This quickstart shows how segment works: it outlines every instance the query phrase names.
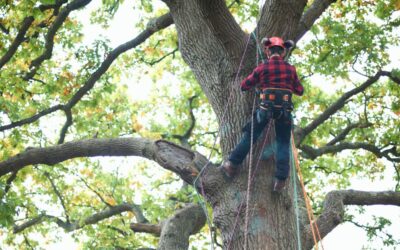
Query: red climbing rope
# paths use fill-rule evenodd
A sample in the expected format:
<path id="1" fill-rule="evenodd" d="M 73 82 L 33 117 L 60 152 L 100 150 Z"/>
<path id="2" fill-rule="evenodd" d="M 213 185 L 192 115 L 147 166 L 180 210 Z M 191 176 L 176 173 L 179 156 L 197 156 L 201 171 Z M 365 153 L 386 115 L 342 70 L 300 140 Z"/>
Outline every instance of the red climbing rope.
<path id="1" fill-rule="evenodd" d="M 196 177 L 193 182 L 193 185 L 195 188 L 196 193 L 198 194 L 196 187 L 196 183 L 200 178 L 200 186 L 201 194 L 204 198 L 205 199 L 206 198 L 203 181 L 201 176 L 207 174 L 207 169 L 209 165 L 211 157 L 212 157 L 213 149 L 215 148 L 217 139 L 218 139 L 220 133 L 220 129 L 216 136 L 211 150 L 207 162 Z M 233 82 L 232 86 L 238 86 L 238 84 L 234 84 L 238 81 L 239 75 L 239 74 L 243 65 L 244 59 L 249 43 L 251 36 L 249 36 L 245 46 L 244 52 L 243 52 L 235 78 Z M 207 223 L 210 229 L 211 243 L 211 249 L 213 250 L 214 248 L 214 239 L 212 233 L 212 223 L 207 210 L 206 205 L 205 203 L 202 207 L 207 219 Z M 233 89 L 231 86 L 229 96 L 225 106 L 224 109 L 221 119 L 221 124 L 223 124 L 230 102 L 231 104 L 232 98 Z M 201 200 L 200 196 L 199 195 L 199 200 Z"/>
<path id="2" fill-rule="evenodd" d="M 294 139 L 292 141 L 292 147 L 295 163 L 296 168 L 299 178 L 302 190 L 306 205 L 307 212 L 309 220 L 315 247 L 318 250 L 318 241 L 319 243 L 320 241 L 322 250 L 324 249 L 323 246 L 321 237 L 319 229 L 316 221 L 315 220 L 314 213 L 310 203 L 310 200 L 307 194 L 304 184 L 303 178 L 299 164 L 298 153 L 297 149 L 294 143 Z M 292 138 L 294 138 L 293 130 L 292 133 Z"/>
<path id="3" fill-rule="evenodd" d="M 236 228 L 238 224 L 240 213 L 244 204 L 245 199 L 242 199 L 241 203 L 239 206 L 239 207 L 236 218 L 235 217 L 234 227 L 232 231 L 232 234 L 228 243 L 227 250 L 229 250 L 233 239 L 234 233 L 235 235 Z M 261 160 L 263 151 L 261 151 L 259 155 L 258 159 L 256 163 L 255 169 L 252 175 L 249 183 L 252 185 L 254 181 L 255 175 L 260 164 L 259 164 Z M 272 126 L 273 120 L 271 119 L 268 124 L 267 130 L 265 134 L 265 138 L 264 140 L 261 148 L 264 148 L 266 144 Z M 247 234 L 247 227 L 245 233 Z M 250 177 L 250 172 L 249 175 Z M 250 188 L 251 190 L 251 185 Z"/>

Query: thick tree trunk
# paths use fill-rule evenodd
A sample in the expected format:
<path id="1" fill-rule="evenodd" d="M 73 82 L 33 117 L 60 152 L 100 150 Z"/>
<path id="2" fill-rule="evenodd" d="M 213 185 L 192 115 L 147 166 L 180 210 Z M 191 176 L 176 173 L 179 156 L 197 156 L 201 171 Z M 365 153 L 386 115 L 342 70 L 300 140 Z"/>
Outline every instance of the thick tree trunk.
<path id="1" fill-rule="evenodd" d="M 242 166 L 240 175 L 232 180 L 226 180 L 226 182 L 220 185 L 218 191 L 210 191 L 211 195 L 207 197 L 214 210 L 214 222 L 216 226 L 221 232 L 224 249 L 243 249 L 245 245 L 245 238 L 247 233 L 247 249 L 297 249 L 296 222 L 296 213 L 293 200 L 294 194 L 294 190 L 291 182 L 288 182 L 288 187 L 281 193 L 272 193 L 274 171 L 275 173 L 274 159 L 273 155 L 264 160 L 259 160 L 259 150 L 262 146 L 263 142 L 262 138 L 256 147 L 258 149 L 253 155 L 250 183 L 250 192 L 248 193 L 248 171 L 249 173 L 248 161 Z M 204 177 L 205 183 L 213 183 L 209 178 L 214 178 L 206 173 Z M 249 205 L 246 210 L 246 200 L 247 194 L 250 194 Z M 265 147 L 270 150 L 272 146 L 271 142 L 267 142 Z M 206 186 L 205 191 L 213 190 L 213 186 Z"/>
<path id="2" fill-rule="evenodd" d="M 201 154 L 162 140 L 156 141 L 140 138 L 94 139 L 71 142 L 47 148 L 31 148 L 0 163 L 0 176 L 12 173 L 7 181 L 6 194 L 19 169 L 34 164 L 52 165 L 76 157 L 135 155 L 156 161 L 161 166 L 176 173 L 186 182 L 194 185 L 212 205 L 215 224 L 221 233 L 224 249 L 294 249 L 311 249 L 314 244 L 305 214 L 304 199 L 294 187 L 298 187 L 296 174 L 291 172 L 285 191 L 273 194 L 272 189 L 275 166 L 273 154 L 259 161 L 260 152 L 266 148 L 270 153 L 273 143 L 273 132 L 264 148 L 263 137 L 254 148 L 254 153 L 241 166 L 242 172 L 232 180 L 223 179 L 222 173 Z M 225 157 L 239 140 L 243 126 L 251 115 L 254 94 L 240 93 L 239 83 L 255 66 L 256 39 L 242 31 L 227 8 L 224 0 L 165 0 L 171 11 L 150 24 L 138 37 L 118 47 L 110 53 L 100 67 L 66 105 L 54 106 L 32 117 L 0 128 L 4 130 L 34 121 L 45 115 L 58 110 L 65 110 L 68 120 L 62 131 L 60 143 L 64 140 L 65 132 L 70 125 L 71 115 L 70 109 L 89 91 L 118 55 L 142 42 L 157 30 L 169 26 L 174 21 L 178 33 L 180 51 L 185 61 L 191 68 L 214 110 L 220 125 L 220 143 Z M 263 36 L 280 36 L 286 39 L 299 39 L 335 0 L 315 0 L 303 14 L 307 0 L 265 0 L 256 29 L 259 41 Z M 190 235 L 201 229 L 206 219 L 200 206 L 189 205 L 159 225 L 148 225 L 139 213 L 136 218 L 141 223 L 131 223 L 131 230 L 152 233 L 160 236 L 159 249 L 188 249 Z M 331 192 L 327 197 L 323 211 L 315 223 L 319 226 L 322 238 L 343 221 L 344 205 L 368 205 L 375 204 L 400 205 L 400 192 L 362 192 L 347 190 Z M 120 204 L 94 214 L 81 221 L 65 222 L 52 216 L 43 214 L 14 228 L 15 232 L 19 232 L 46 219 L 53 219 L 62 228 L 72 231 L 122 212 L 136 210 L 133 204 Z M 365 89 L 382 76 L 389 76 L 394 82 L 400 82 L 398 78 L 385 71 L 381 71 L 360 86 L 346 93 L 309 125 L 296 133 L 298 144 L 308 134 L 343 106 L 346 100 Z M 301 149 L 312 157 L 328 152 L 337 152 L 339 148 L 365 148 L 379 156 L 391 157 L 392 151 L 379 149 L 362 143 L 358 144 L 341 143 L 340 145 L 330 145 L 318 150 L 305 146 Z M 90 0 L 75 0 L 62 11 L 46 36 L 51 38 L 71 10 L 87 4 Z M 35 74 L 38 65 L 52 55 L 52 41 L 47 39 L 45 52 L 31 63 L 31 74 Z M 25 33 L 32 20 L 26 20 L 14 42 L 19 43 L 19 37 Z M 9 60 L 15 50 L 13 43 L 3 59 Z M 298 203 L 299 211 L 294 207 Z"/>
<path id="3" fill-rule="evenodd" d="M 256 65 L 256 41 L 250 35 L 243 32 L 227 9 L 225 1 L 221 0 L 165 0 L 169 7 L 178 33 L 180 51 L 185 61 L 191 68 L 214 110 L 220 124 L 220 143 L 225 156 L 237 143 L 242 134 L 241 130 L 243 126 L 251 116 L 254 93 L 241 93 L 239 86 L 239 81 L 249 74 Z M 243 249 L 244 239 L 248 238 L 247 249 L 297 249 L 295 213 L 293 203 L 293 188 L 291 184 L 282 194 L 273 194 L 272 187 L 275 165 L 272 157 L 259 163 L 252 187 L 248 211 L 248 228 L 245 228 L 246 216 L 246 199 L 249 165 L 247 161 L 242 164 L 242 172 L 231 182 L 219 183 L 211 174 L 216 172 L 206 170 L 200 178 L 208 201 L 212 204 L 214 215 L 214 222 L 221 232 L 225 249 Z M 270 35 L 283 36 L 287 38 L 293 38 L 306 1 L 285 1 L 285 5 L 280 1 L 270 0 L 265 3 L 257 31 L 261 36 Z M 252 168 L 255 169 L 258 155 L 254 154 Z M 259 150 L 262 143 L 258 143 Z"/>

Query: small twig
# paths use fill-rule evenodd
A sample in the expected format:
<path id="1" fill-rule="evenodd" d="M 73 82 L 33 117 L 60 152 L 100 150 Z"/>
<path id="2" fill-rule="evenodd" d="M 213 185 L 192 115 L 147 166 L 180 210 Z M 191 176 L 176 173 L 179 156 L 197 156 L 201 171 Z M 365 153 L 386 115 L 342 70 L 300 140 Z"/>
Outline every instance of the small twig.
<path id="1" fill-rule="evenodd" d="M 351 167 L 345 168 L 340 171 L 330 170 L 332 169 L 324 167 L 318 166 L 313 166 L 312 168 L 316 169 L 317 170 L 321 170 L 327 174 L 331 174 L 334 173 L 338 175 L 342 175 L 343 173 L 352 169 L 354 167 Z"/>
<path id="2" fill-rule="evenodd" d="M 55 193 L 59 199 L 62 206 L 64 210 L 66 218 L 67 223 L 69 223 L 69 217 L 67 208 L 65 204 L 65 202 L 61 194 L 57 188 L 54 182 L 50 176 L 51 175 L 47 172 L 44 172 L 44 174 L 50 182 L 53 189 Z"/>
<path id="3" fill-rule="evenodd" d="M 124 237 L 128 236 L 128 233 L 118 228 L 113 226 L 107 225 L 107 229 L 108 228 L 117 232 L 124 236 Z"/>
<path id="4" fill-rule="evenodd" d="M 59 144 L 65 143 L 64 142 L 68 129 L 73 123 L 72 113 L 70 108 L 69 108 L 64 109 L 64 110 L 66 117 L 66 121 L 60 133 L 60 137 L 58 141 L 58 145 Z"/>
<path id="5" fill-rule="evenodd" d="M 325 145 L 329 146 L 333 145 L 339 142 L 344 140 L 349 133 L 354 129 L 359 128 L 367 128 L 372 126 L 373 124 L 366 122 L 368 123 L 364 123 L 360 122 L 361 123 L 356 123 L 350 124 L 345 128 L 330 141 Z"/>
<path id="6" fill-rule="evenodd" d="M 123 53 L 131 49 L 136 47 L 144 42 L 156 32 L 163 29 L 169 27 L 173 22 L 172 17 L 169 13 L 154 19 L 150 21 L 146 30 L 142 31 L 138 36 L 131 40 L 125 43 L 120 45 L 110 52 L 105 59 L 93 74 L 88 78 L 84 84 L 73 96 L 68 102 L 67 104 L 63 105 L 59 104 L 42 111 L 35 115 L 29 118 L 24 119 L 4 126 L 0 126 L 0 132 L 6 130 L 10 129 L 27 124 L 32 123 L 44 116 L 59 110 L 72 109 L 81 99 L 85 95 L 91 90 L 97 81 L 108 69 L 117 57 Z M 40 81 L 38 80 L 30 77 L 31 81 L 32 80 Z M 44 82 L 41 83 L 45 84 Z"/>
<path id="7" fill-rule="evenodd" d="M 30 71 L 23 77 L 24 80 L 28 80 L 32 78 L 36 73 L 43 62 L 51 58 L 53 52 L 54 42 L 54 38 L 58 30 L 62 25 L 67 18 L 70 13 L 75 10 L 81 8 L 90 3 L 91 0 L 74 0 L 65 7 L 58 13 L 57 17 L 53 23 L 50 27 L 46 35 L 45 40 L 45 51 L 38 57 L 31 62 L 29 67 Z"/>
<path id="8" fill-rule="evenodd" d="M 175 57 L 175 53 L 180 49 L 176 48 L 174 50 L 157 59 L 153 60 L 149 62 L 150 61 L 146 61 L 143 57 L 141 61 L 151 66 L 152 66 L 160 62 L 166 58 L 171 55 L 173 55 L 173 57 Z"/>
<path id="9" fill-rule="evenodd" d="M 17 50 L 20 45 L 24 40 L 24 37 L 27 31 L 33 22 L 34 20 L 35 19 L 31 16 L 27 17 L 26 17 L 23 21 L 20 29 L 16 37 L 7 51 L 5 55 L 0 58 L 0 69 L 10 60 Z"/>
<path id="10" fill-rule="evenodd" d="M 35 248 L 31 245 L 27 236 L 25 235 L 27 234 L 23 234 L 24 241 L 25 243 L 29 248 L 34 250 Z"/>
<path id="11" fill-rule="evenodd" d="M 211 228 L 215 244 L 218 246 L 222 249 L 223 249 L 223 245 L 220 244 L 217 240 L 217 231 L 216 227 L 213 227 Z"/>
<path id="12" fill-rule="evenodd" d="M 398 165 L 400 164 L 397 164 L 397 167 L 395 163 L 393 163 L 393 166 L 395 170 L 397 176 L 396 178 L 397 182 L 396 185 L 395 190 L 400 191 L 400 170 Z"/>
<path id="13" fill-rule="evenodd" d="M 5 196 L 10 189 L 11 187 L 12 182 L 16 179 L 18 171 L 14 171 L 7 180 L 6 183 L 6 185 L 4 190 L 3 197 Z"/>
<path id="14" fill-rule="evenodd" d="M 98 196 L 99 199 L 108 207 L 113 207 L 113 205 L 109 203 L 103 198 L 101 194 L 94 189 L 80 176 L 78 176 L 82 182 L 83 182 L 86 187 Z"/>
<path id="15" fill-rule="evenodd" d="M 0 30 L 4 33 L 8 35 L 9 33 L 9 29 L 7 29 L 4 25 L 0 23 Z"/>

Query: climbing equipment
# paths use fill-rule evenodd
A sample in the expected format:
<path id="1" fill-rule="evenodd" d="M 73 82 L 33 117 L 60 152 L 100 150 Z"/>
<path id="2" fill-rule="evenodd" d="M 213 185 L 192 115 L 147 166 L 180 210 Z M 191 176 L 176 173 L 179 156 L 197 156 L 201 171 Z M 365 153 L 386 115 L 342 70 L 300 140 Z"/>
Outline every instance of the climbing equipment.
<path id="1" fill-rule="evenodd" d="M 253 150 L 254 130 L 254 120 L 252 119 L 251 127 L 250 146 L 249 168 L 249 169 L 247 185 L 246 200 L 245 223 L 245 234 L 244 249 L 247 249 L 247 243 L 248 233 L 247 233 L 249 217 L 249 205 L 250 201 L 251 179 L 252 170 Z M 256 96 L 254 96 L 253 100 L 252 111 L 252 115 L 255 111 L 256 103 Z"/>
<path id="2" fill-rule="evenodd" d="M 300 227 L 300 217 L 298 201 L 297 185 L 295 176 L 296 170 L 295 164 L 294 161 L 294 155 L 293 150 L 291 150 L 292 176 L 293 186 L 294 192 L 293 190 L 294 194 L 293 201 L 294 199 L 294 204 L 296 219 L 296 228 L 297 246 L 298 250 L 302 250 L 301 242 Z M 294 140 L 293 136 L 290 140 Z"/>
<path id="3" fill-rule="evenodd" d="M 293 109 L 292 98 L 292 91 L 288 89 L 276 88 L 265 88 L 255 92 L 258 93 L 254 96 L 253 105 L 253 112 L 254 114 L 255 102 L 258 94 L 260 100 L 259 107 L 259 111 L 256 112 L 256 118 L 259 123 L 266 118 L 269 120 L 268 128 L 266 133 L 264 142 L 261 148 L 264 148 L 268 137 L 271 125 L 273 121 L 273 117 L 274 111 L 279 111 L 288 119 L 290 119 L 290 113 Z M 249 170 L 247 186 L 246 199 L 245 223 L 244 242 L 244 249 L 247 249 L 248 236 L 249 206 L 250 200 L 251 188 L 255 174 L 262 156 L 262 152 L 260 152 L 259 160 L 257 162 L 254 172 L 252 172 L 252 168 L 253 164 L 252 162 L 253 156 L 252 157 L 253 147 L 253 128 L 254 118 L 251 121 L 251 130 L 249 165 Z M 235 222 L 233 230 L 227 249 L 229 249 L 231 243 L 235 232 L 241 210 L 244 203 L 242 199 Z M 266 113 L 268 117 L 260 117 Z"/>
<path id="4" fill-rule="evenodd" d="M 239 206 L 237 215 L 235 219 L 234 225 L 231 236 L 226 249 L 229 250 L 233 239 L 234 233 L 235 235 L 236 228 L 238 224 L 240 215 L 240 212 L 245 204 L 245 200 L 243 198 Z M 250 183 L 250 189 L 252 184 L 254 183 L 254 179 L 256 175 L 256 173 L 260 164 L 259 164 L 261 160 L 262 156 L 262 153 L 260 153 L 260 154 L 255 165 L 255 168 L 252 174 L 249 173 L 249 176 L 251 176 Z M 273 123 L 273 119 L 271 119 L 268 124 L 267 127 L 264 138 L 265 138 L 262 145 L 262 148 L 264 148 L 267 142 L 271 128 Z M 247 235 L 247 228 L 245 228 L 245 235 Z M 248 195 L 247 192 L 246 195 Z"/>
<path id="5" fill-rule="evenodd" d="M 262 157 L 262 151 L 259 156 L 253 174 L 252 172 L 253 148 L 254 124 L 254 120 L 252 119 L 250 132 L 251 131 L 249 159 L 249 169 L 247 185 L 246 198 L 245 222 L 244 245 L 244 249 L 247 249 L 248 233 L 249 211 L 250 193 L 251 187 L 255 177 L 260 161 Z M 238 212 L 236 217 L 232 234 L 228 243 L 227 249 L 229 250 L 236 230 L 236 226 L 238 225 L 238 221 L 240 213 L 244 204 L 244 200 L 243 198 L 239 207 Z M 271 127 L 273 121 L 271 118 L 268 123 L 264 143 L 263 141 L 262 149 L 265 146 Z M 256 50 L 257 66 L 259 62 L 259 53 L 262 57 L 262 52 L 258 43 L 257 38 L 254 32 L 252 34 L 257 42 L 258 54 Z M 252 114 L 256 113 L 255 112 L 256 102 L 257 97 L 257 93 L 256 91 L 253 99 Z"/>
<path id="6" fill-rule="evenodd" d="M 276 88 L 266 88 L 261 91 L 260 97 L 261 101 L 261 106 L 268 105 L 269 103 L 273 103 L 273 106 L 277 108 L 281 108 L 285 106 L 286 105 L 290 105 L 293 110 L 292 97 L 292 91 L 288 89 Z"/>
<path id="7" fill-rule="evenodd" d="M 294 46 L 295 45 L 293 41 L 291 40 L 283 41 L 283 39 L 279 37 L 275 37 L 267 38 L 267 37 L 262 39 L 262 43 L 265 47 L 269 48 L 275 46 L 276 46 L 280 47 L 284 49 L 291 50 Z"/>
<path id="8" fill-rule="evenodd" d="M 292 91 L 288 89 L 276 88 L 266 88 L 260 91 L 260 108 L 267 113 L 267 118 L 272 118 L 274 111 L 281 111 L 285 118 L 288 119 L 290 118 L 290 113 L 293 109 L 292 96 Z"/>
<path id="9" fill-rule="evenodd" d="M 207 209 L 205 202 L 203 202 L 198 191 L 197 190 L 197 183 L 200 178 L 200 184 L 201 196 L 206 197 L 204 189 L 204 186 L 202 181 L 201 176 L 206 173 L 207 169 L 210 164 L 210 160 L 213 152 L 213 150 L 211 150 L 207 162 L 196 177 L 193 182 L 193 187 L 195 188 L 196 194 L 199 200 L 203 210 L 206 216 L 207 220 L 208 227 L 210 228 L 211 246 L 211 250 L 214 250 L 214 236 L 213 238 L 211 227 L 212 229 L 212 223 L 210 218 L 209 217 Z M 235 78 L 233 82 L 232 86 L 240 86 L 237 84 L 235 85 L 236 82 L 238 82 L 239 76 L 249 44 L 251 36 L 248 36 L 244 51 L 241 58 Z M 225 105 L 221 120 L 224 121 L 229 105 L 232 100 L 233 94 L 233 88 L 231 88 L 228 99 Z M 219 136 L 220 130 L 219 130 L 216 136 L 213 144 L 212 149 L 214 149 L 216 145 L 217 139 Z"/>
<path id="10" fill-rule="evenodd" d="M 291 142 L 292 146 L 293 162 L 296 168 L 298 176 L 301 186 L 306 206 L 307 213 L 314 242 L 315 248 L 317 250 L 318 250 L 318 241 L 319 243 L 320 241 L 322 250 L 324 250 L 320 233 L 317 223 L 315 220 L 314 213 L 310 203 L 310 200 L 305 189 L 303 178 L 300 167 L 298 158 L 298 154 L 297 149 L 294 142 L 294 135 L 293 130 L 291 136 L 292 138 Z M 300 237 L 298 234 L 298 241 L 300 241 Z M 296 191 L 295 196 L 298 196 Z M 298 212 L 295 214 L 298 216 Z M 297 197 L 295 198 L 297 202 Z M 298 218 L 296 219 L 299 220 Z"/>
<path id="11" fill-rule="evenodd" d="M 283 110 L 289 111 L 292 109 L 291 100 L 291 93 L 284 93 L 280 95 L 281 91 L 273 91 L 273 93 L 265 92 L 260 93 L 263 94 L 268 94 L 268 98 L 270 97 L 277 100 L 281 100 L 281 102 L 274 103 L 271 107 L 274 108 L 279 108 Z M 248 188 L 247 193 L 246 204 L 247 202 L 246 208 L 245 249 L 247 245 L 248 210 L 249 196 L 250 191 L 255 175 L 257 169 L 262 156 L 261 152 L 256 164 L 254 172 L 252 173 L 250 168 L 249 171 Z M 198 184 L 195 183 L 200 179 L 200 183 L 199 188 L 203 197 L 206 197 L 202 180 L 202 175 L 206 173 L 207 168 L 209 165 L 209 160 L 206 165 L 202 168 L 200 172 L 193 181 L 193 185 L 200 200 L 202 199 L 197 191 Z M 202 207 L 207 218 L 207 222 L 210 229 L 211 241 L 211 248 L 214 249 L 214 239 L 212 231 L 211 219 L 209 217 L 207 210 L 206 204 L 202 204 Z M 234 82 L 237 82 L 240 71 L 243 64 L 244 59 L 249 43 L 251 36 L 249 36 L 244 50 Z M 274 46 L 279 46 L 283 48 L 289 48 L 288 44 L 281 39 L 270 38 L 271 44 L 280 44 Z M 228 244 L 228 250 L 232 241 L 238 221 L 241 209 L 244 204 L 244 200 L 243 199 L 240 205 L 238 214 L 235 221 L 234 228 L 232 233 L 231 238 Z M 228 108 L 232 98 L 233 91 L 231 89 L 222 117 L 222 122 L 224 119 Z M 266 133 L 264 142 L 262 148 L 265 146 L 271 126 L 273 119 L 269 119 L 268 128 Z M 217 139 L 219 135 L 220 131 L 219 130 L 216 137 L 212 148 L 214 148 L 216 144 Z M 213 151 L 212 149 L 208 159 L 212 159 L 211 158 Z M 252 35 L 254 36 L 256 41 L 258 41 L 253 31 Z M 253 136 L 250 141 L 253 142 Z M 253 132 L 253 129 L 250 130 Z"/>

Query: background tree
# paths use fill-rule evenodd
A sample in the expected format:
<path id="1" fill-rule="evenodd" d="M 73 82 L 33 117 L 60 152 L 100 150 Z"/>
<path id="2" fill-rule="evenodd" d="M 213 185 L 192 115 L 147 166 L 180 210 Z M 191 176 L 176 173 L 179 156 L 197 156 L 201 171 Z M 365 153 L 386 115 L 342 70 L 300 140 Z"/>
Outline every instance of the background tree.
<path id="1" fill-rule="evenodd" d="M 102 37 L 96 37 L 90 45 L 86 43 L 83 22 L 88 22 L 79 11 L 95 4 L 88 0 L 0 1 L 0 78 L 0 128 L 2 140 L 0 146 L 0 223 L 4 246 L 44 247 L 47 241 L 58 241 L 62 231 L 69 232 L 86 247 L 188 249 L 190 235 L 204 249 L 211 248 L 208 234 L 219 235 L 217 243 L 227 249 L 297 249 L 311 249 L 314 242 L 297 176 L 292 173 L 290 186 L 282 195 L 272 194 L 273 157 L 265 157 L 258 163 L 263 143 L 256 144 L 252 160 L 245 163 L 239 176 L 232 182 L 225 180 L 216 167 L 238 141 L 243 124 L 251 115 L 254 93 L 239 93 L 238 84 L 261 60 L 258 50 L 258 41 L 265 36 L 278 36 L 295 40 L 298 44 L 290 59 L 298 68 L 306 89 L 305 98 L 296 99 L 295 142 L 300 151 L 301 167 L 313 206 L 318 227 L 322 238 L 345 220 L 367 229 L 371 238 L 384 235 L 383 245 L 398 245 L 399 239 L 383 230 L 392 221 L 377 217 L 374 225 L 361 225 L 352 213 L 345 213 L 345 205 L 400 205 L 399 180 L 399 96 L 400 73 L 393 65 L 399 40 L 399 2 L 394 0 L 364 1 L 282 1 L 268 0 L 259 4 L 248 1 L 171 0 L 135 3 L 133 12 L 138 13 L 133 39 L 115 47 Z M 380 179 L 391 166 L 395 183 L 390 191 L 376 192 L 346 190 L 353 176 L 361 176 L 367 180 Z M 106 28 L 124 1 L 104 0 L 92 13 L 89 21 Z M 146 99 L 134 100 L 127 95 L 128 85 L 138 85 L 138 92 L 143 92 L 152 81 L 151 91 Z M 116 164 L 115 159 L 91 158 L 97 156 L 137 156 L 146 160 L 129 157 Z M 251 167 L 255 173 L 248 202 L 248 171 Z M 203 227 L 212 218 L 215 228 Z M 209 210 L 204 206 L 203 198 L 208 201 Z M 273 139 L 271 135 L 267 144 L 272 145 Z"/>

